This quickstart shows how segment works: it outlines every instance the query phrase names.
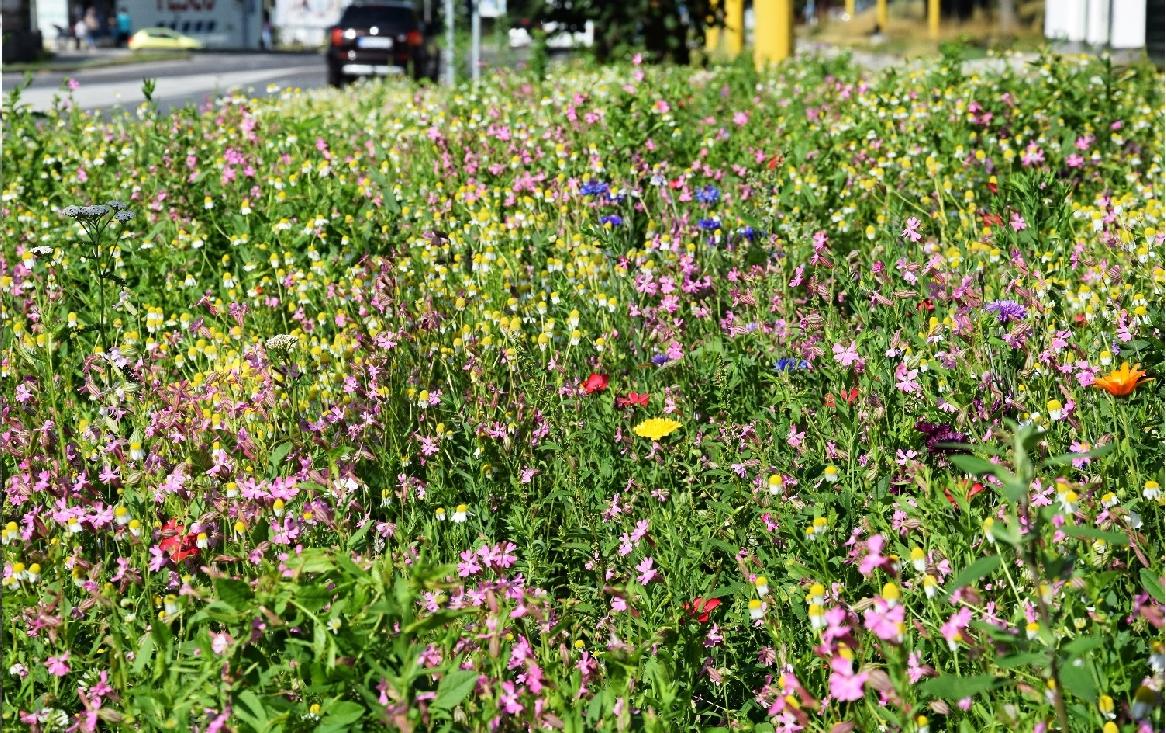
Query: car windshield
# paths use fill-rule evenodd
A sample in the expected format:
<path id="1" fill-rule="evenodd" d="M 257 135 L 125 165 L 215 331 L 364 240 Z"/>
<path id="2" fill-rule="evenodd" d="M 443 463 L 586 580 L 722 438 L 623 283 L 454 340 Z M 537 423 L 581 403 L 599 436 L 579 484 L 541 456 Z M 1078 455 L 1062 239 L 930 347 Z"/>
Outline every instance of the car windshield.
<path id="1" fill-rule="evenodd" d="M 354 28 L 368 28 L 375 27 L 401 31 L 414 29 L 417 24 L 413 10 L 407 7 L 399 6 L 389 6 L 361 5 L 348 7 L 343 13 L 339 25 Z"/>

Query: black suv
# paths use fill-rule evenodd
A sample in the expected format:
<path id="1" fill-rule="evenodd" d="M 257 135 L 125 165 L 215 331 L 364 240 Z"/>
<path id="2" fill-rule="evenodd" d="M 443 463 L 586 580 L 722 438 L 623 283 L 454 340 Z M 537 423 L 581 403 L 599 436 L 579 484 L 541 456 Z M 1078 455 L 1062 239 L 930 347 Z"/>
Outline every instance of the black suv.
<path id="1" fill-rule="evenodd" d="M 348 80 L 364 76 L 382 76 L 392 74 L 410 74 L 416 79 L 437 77 L 436 54 L 430 46 L 427 32 L 410 3 L 389 1 L 352 4 L 345 8 L 338 23 L 329 29 L 329 43 L 327 51 L 328 83 L 338 87 Z"/>

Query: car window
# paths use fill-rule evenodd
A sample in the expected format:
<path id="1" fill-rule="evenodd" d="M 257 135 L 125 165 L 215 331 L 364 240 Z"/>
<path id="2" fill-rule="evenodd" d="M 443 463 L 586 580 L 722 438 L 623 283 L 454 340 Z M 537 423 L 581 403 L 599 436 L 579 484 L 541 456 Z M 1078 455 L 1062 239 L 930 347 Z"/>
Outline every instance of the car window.
<path id="1" fill-rule="evenodd" d="M 393 31 L 405 31 L 414 29 L 417 25 L 416 16 L 411 8 L 399 6 L 384 6 L 363 5 L 347 7 L 341 17 L 339 25 L 354 28 L 367 28 L 376 27 Z"/>

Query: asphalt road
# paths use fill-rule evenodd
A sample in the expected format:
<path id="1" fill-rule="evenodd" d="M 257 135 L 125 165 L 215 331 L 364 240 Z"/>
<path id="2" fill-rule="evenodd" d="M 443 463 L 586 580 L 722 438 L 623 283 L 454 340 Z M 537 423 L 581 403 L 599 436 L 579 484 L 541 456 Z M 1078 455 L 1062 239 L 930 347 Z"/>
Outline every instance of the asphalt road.
<path id="1" fill-rule="evenodd" d="M 42 71 L 34 75 L 32 83 L 21 95 L 22 102 L 37 110 L 47 110 L 71 78 L 79 84 L 72 94 L 74 102 L 81 108 L 94 111 L 133 110 L 143 101 L 142 84 L 144 78 L 154 78 L 156 86 L 153 98 L 161 112 L 188 105 L 198 105 L 236 89 L 250 96 L 262 97 L 286 88 L 312 89 L 326 86 L 325 60 L 322 53 L 230 53 L 198 52 L 183 60 L 146 62 L 66 72 Z M 483 63 L 488 66 L 510 63 L 526 57 L 526 49 L 502 53 L 484 43 Z M 3 73 L 1 88 L 5 99 L 10 90 L 24 82 L 23 73 Z"/>
<path id="2" fill-rule="evenodd" d="M 185 60 L 165 61 L 64 72 L 41 72 L 35 75 L 31 85 L 20 94 L 23 102 L 39 110 L 49 108 L 70 78 L 79 83 L 72 97 L 79 107 L 90 110 L 134 109 L 143 99 L 142 80 L 148 77 L 156 80 L 154 99 L 160 110 L 165 111 L 190 104 L 197 105 L 235 89 L 241 90 L 251 96 L 266 96 L 270 85 L 307 89 L 326 86 L 325 59 L 319 54 L 278 54 L 198 53 Z M 1 85 L 6 98 L 11 89 L 23 82 L 24 74 L 4 73 Z"/>

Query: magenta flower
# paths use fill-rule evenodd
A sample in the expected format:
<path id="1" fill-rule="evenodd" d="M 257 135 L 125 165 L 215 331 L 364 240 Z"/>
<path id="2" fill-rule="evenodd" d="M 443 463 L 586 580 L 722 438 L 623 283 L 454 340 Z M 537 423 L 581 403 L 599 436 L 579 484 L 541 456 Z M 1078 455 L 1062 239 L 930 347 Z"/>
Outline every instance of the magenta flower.
<path id="1" fill-rule="evenodd" d="M 648 584 L 659 577 L 659 573 L 653 568 L 653 558 L 647 557 L 636 566 L 636 570 L 640 573 L 637 577 L 638 582 L 644 585 Z"/>
<path id="2" fill-rule="evenodd" d="M 910 683 L 915 684 L 925 677 L 936 674 L 934 668 L 920 663 L 920 659 L 917 652 L 911 652 L 908 658 L 908 665 L 907 670 Z"/>
<path id="3" fill-rule="evenodd" d="M 49 657 L 46 661 L 45 665 L 49 673 L 57 677 L 63 677 L 70 673 L 70 667 L 68 666 L 69 654 L 70 653 L 66 652 L 58 656 Z"/>
<path id="4" fill-rule="evenodd" d="M 881 534 L 876 534 L 869 539 L 866 545 L 867 553 L 861 560 L 858 568 L 860 573 L 864 576 L 868 576 L 876 569 L 886 564 L 887 558 L 881 555 L 881 550 L 885 541 Z"/>
<path id="5" fill-rule="evenodd" d="M 830 695 L 837 700 L 843 702 L 859 701 L 864 695 L 863 688 L 869 676 L 866 672 L 855 674 L 852 670 L 852 662 L 844 657 L 836 656 L 830 661 L 832 672 L 829 678 L 829 685 Z"/>
<path id="6" fill-rule="evenodd" d="M 917 243 L 922 239 L 922 235 L 918 232 L 921 221 L 915 217 L 910 217 L 906 222 L 904 228 L 901 233 L 902 238 L 910 240 L 913 243 Z"/>
<path id="7" fill-rule="evenodd" d="M 864 612 L 864 627 L 880 639 L 898 644 L 903 641 L 904 617 L 905 613 L 903 605 L 897 604 L 893 607 L 881 598 L 876 598 L 873 606 Z"/>
<path id="8" fill-rule="evenodd" d="M 838 343 L 833 344 L 833 354 L 835 362 L 842 364 L 844 366 L 850 366 L 857 363 L 861 365 L 862 361 L 858 354 L 855 341 L 852 341 L 850 345 L 845 347 Z"/>
<path id="9" fill-rule="evenodd" d="M 964 639 L 963 632 L 969 625 L 971 620 L 971 610 L 965 607 L 955 612 L 941 627 L 940 631 L 951 649 L 955 651 L 958 642 Z"/>

